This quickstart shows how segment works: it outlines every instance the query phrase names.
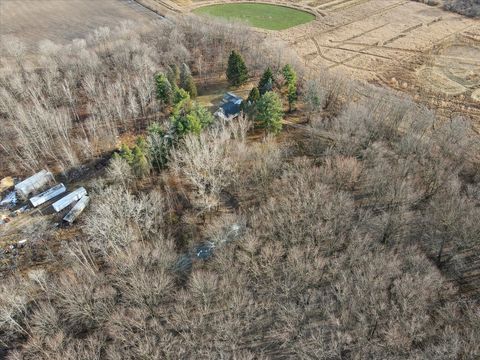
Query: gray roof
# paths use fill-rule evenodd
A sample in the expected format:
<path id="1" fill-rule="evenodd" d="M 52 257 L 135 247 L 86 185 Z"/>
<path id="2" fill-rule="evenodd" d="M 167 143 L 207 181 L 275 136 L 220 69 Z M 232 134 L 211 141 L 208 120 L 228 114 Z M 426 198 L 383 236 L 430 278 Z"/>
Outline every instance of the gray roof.
<path id="1" fill-rule="evenodd" d="M 85 188 L 81 187 L 71 193 L 65 196 L 59 200 L 54 203 L 52 205 L 55 211 L 58 212 L 62 210 L 74 202 L 80 199 L 85 195 L 87 194 Z"/>
<path id="2" fill-rule="evenodd" d="M 241 97 L 231 92 L 226 92 L 228 93 L 225 93 L 223 98 L 223 102 L 241 103 L 243 100 Z"/>
<path id="3" fill-rule="evenodd" d="M 87 195 L 84 195 L 75 205 L 65 216 L 63 220 L 71 224 L 74 222 L 77 217 L 81 214 L 88 204 L 90 199 Z"/>
<path id="4" fill-rule="evenodd" d="M 53 180 L 53 176 L 49 171 L 43 170 L 15 185 L 15 190 L 17 193 L 19 195 L 26 198 L 33 192 L 39 190 L 51 181 Z"/>
<path id="5" fill-rule="evenodd" d="M 66 188 L 63 183 L 60 183 L 36 196 L 30 198 L 30 201 L 34 208 L 48 201 L 65 192 Z"/>
<path id="6" fill-rule="evenodd" d="M 242 98 L 228 91 L 224 96 L 218 110 L 216 114 L 223 117 L 227 118 L 231 118 L 236 116 L 240 113 L 243 100 Z"/>
<path id="7" fill-rule="evenodd" d="M 239 104 L 228 102 L 230 103 L 226 103 L 220 106 L 223 111 L 224 115 L 227 117 L 238 115 L 240 113 L 241 105 Z"/>

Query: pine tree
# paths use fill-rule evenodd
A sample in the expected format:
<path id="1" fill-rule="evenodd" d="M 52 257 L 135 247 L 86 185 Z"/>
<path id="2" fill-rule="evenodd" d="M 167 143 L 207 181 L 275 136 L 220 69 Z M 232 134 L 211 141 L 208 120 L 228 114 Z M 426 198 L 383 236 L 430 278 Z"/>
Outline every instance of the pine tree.
<path id="1" fill-rule="evenodd" d="M 245 84 L 248 78 L 248 70 L 242 57 L 240 54 L 233 50 L 230 55 L 228 61 L 228 65 L 226 73 L 229 83 L 234 86 L 239 86 Z"/>
<path id="2" fill-rule="evenodd" d="M 168 105 L 171 104 L 173 96 L 173 91 L 172 86 L 170 82 L 166 76 L 162 73 L 158 73 L 156 77 L 156 91 L 157 99 L 161 100 L 164 104 Z"/>
<path id="3" fill-rule="evenodd" d="M 256 117 L 266 131 L 274 133 L 278 133 L 282 128 L 281 122 L 283 117 L 283 113 L 282 104 L 280 97 L 275 92 L 269 91 L 263 95 L 260 99 L 257 104 L 257 115 Z"/>
<path id="4" fill-rule="evenodd" d="M 147 149 L 147 143 L 144 137 L 142 136 L 138 136 L 135 141 L 136 146 L 138 146 L 144 153 Z"/>
<path id="5" fill-rule="evenodd" d="M 190 69 L 187 64 L 183 63 L 180 74 L 180 87 L 186 91 L 190 94 L 190 97 L 195 98 L 197 95 L 197 89 L 192 75 Z"/>
<path id="6" fill-rule="evenodd" d="M 247 103 L 254 104 L 258 103 L 257 102 L 260 98 L 260 93 L 257 87 L 253 87 L 255 88 L 252 88 L 247 99 Z"/>
<path id="7" fill-rule="evenodd" d="M 122 159 L 126 160 L 129 165 L 131 165 L 133 161 L 133 155 L 131 150 L 126 144 L 122 144 L 120 149 L 119 154 Z"/>
<path id="8" fill-rule="evenodd" d="M 196 98 L 197 96 L 197 90 L 196 85 L 194 81 L 193 77 L 190 76 L 190 77 L 187 81 L 186 85 L 184 89 L 188 92 L 191 98 Z"/>
<path id="9" fill-rule="evenodd" d="M 260 99 L 260 95 L 259 91 L 257 87 L 253 87 L 255 88 L 252 88 L 246 101 L 242 103 L 242 109 L 246 114 L 249 118 L 254 118 L 256 110 L 256 106 L 259 99 Z"/>
<path id="10" fill-rule="evenodd" d="M 287 98 L 289 106 L 289 111 L 293 111 L 292 110 L 297 100 L 297 88 L 295 84 L 290 84 L 288 87 Z"/>
<path id="11" fill-rule="evenodd" d="M 273 74 L 270 68 L 271 67 L 268 67 L 263 74 L 259 82 L 258 88 L 261 95 L 262 95 L 271 90 L 272 92 L 274 79 Z"/>
<path id="12" fill-rule="evenodd" d="M 132 167 L 136 176 L 141 178 L 145 176 L 149 173 L 150 167 L 150 165 L 146 156 L 144 152 L 140 147 L 136 145 L 133 149 L 133 158 Z"/>
<path id="13" fill-rule="evenodd" d="M 167 77 L 172 87 L 173 88 L 174 88 L 178 87 L 180 79 L 180 70 L 178 66 L 178 65 L 175 64 L 168 66 Z"/>
<path id="14" fill-rule="evenodd" d="M 176 107 L 180 106 L 183 102 L 190 100 L 190 96 L 188 92 L 181 88 L 176 88 L 174 93 L 173 102 Z"/>
<path id="15" fill-rule="evenodd" d="M 287 86 L 294 85 L 296 86 L 297 81 L 297 77 L 296 73 L 290 64 L 287 64 L 283 67 L 282 72 L 283 76 L 287 85 Z"/>
<path id="16" fill-rule="evenodd" d="M 147 130 L 148 134 L 147 141 L 149 158 L 151 159 L 151 163 L 153 167 L 157 170 L 162 170 L 166 165 L 168 160 L 168 156 L 172 143 L 171 145 L 170 137 L 165 136 L 165 132 L 161 125 L 157 122 L 150 124 Z"/>
<path id="17" fill-rule="evenodd" d="M 181 137 L 189 133 L 199 134 L 203 128 L 211 124 L 214 120 L 210 111 L 206 108 L 197 103 L 191 101 L 183 103 L 181 107 L 178 107 L 172 115 L 171 122 L 176 134 Z"/>

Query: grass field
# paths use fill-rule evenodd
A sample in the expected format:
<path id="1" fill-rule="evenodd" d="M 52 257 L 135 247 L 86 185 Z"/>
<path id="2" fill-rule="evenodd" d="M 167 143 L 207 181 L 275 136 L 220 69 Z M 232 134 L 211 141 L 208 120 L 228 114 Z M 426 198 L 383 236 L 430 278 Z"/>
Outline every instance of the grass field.
<path id="1" fill-rule="evenodd" d="M 193 12 L 197 14 L 201 14 L 233 20 L 239 20 L 247 23 L 251 26 L 270 30 L 281 30 L 309 22 L 315 19 L 314 15 L 307 12 L 282 6 L 263 4 L 252 4 L 241 3 L 237 4 L 225 4 L 206 6 L 195 9 Z"/>

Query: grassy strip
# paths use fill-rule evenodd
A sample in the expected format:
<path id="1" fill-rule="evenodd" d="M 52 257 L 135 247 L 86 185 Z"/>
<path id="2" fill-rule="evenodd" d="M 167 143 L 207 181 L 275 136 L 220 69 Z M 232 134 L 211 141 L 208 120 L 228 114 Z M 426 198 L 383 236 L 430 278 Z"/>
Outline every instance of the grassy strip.
<path id="1" fill-rule="evenodd" d="M 239 20 L 246 23 L 251 26 L 271 30 L 281 30 L 309 22 L 314 20 L 315 16 L 307 12 L 287 7 L 267 4 L 253 3 L 239 3 L 237 4 L 224 4 L 205 6 L 196 9 L 192 11 L 197 14 L 201 14 L 224 18 L 230 20 Z"/>

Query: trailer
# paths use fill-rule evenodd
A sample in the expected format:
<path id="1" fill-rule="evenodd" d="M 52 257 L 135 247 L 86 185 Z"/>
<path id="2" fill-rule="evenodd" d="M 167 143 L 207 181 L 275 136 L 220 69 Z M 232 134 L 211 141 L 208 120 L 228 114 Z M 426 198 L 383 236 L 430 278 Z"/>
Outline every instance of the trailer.
<path id="1" fill-rule="evenodd" d="M 65 192 L 66 192 L 66 188 L 63 183 L 59 183 L 61 184 L 56 185 L 49 189 L 34 197 L 30 198 L 30 202 L 34 208 L 41 205 L 61 194 Z"/>
<path id="2" fill-rule="evenodd" d="M 76 201 L 81 199 L 81 198 L 87 194 L 85 188 L 81 187 L 67 195 L 57 201 L 52 205 L 55 211 L 58 212 L 64 209 L 71 204 Z"/>
<path id="3" fill-rule="evenodd" d="M 45 170 L 43 170 L 17 184 L 14 188 L 18 196 L 21 198 L 27 199 L 30 194 L 41 189 L 50 182 L 53 181 L 53 177 L 52 173 Z"/>
<path id="4" fill-rule="evenodd" d="M 86 195 L 84 195 L 75 205 L 65 216 L 63 219 L 64 221 L 70 223 L 68 224 L 72 224 L 76 219 L 81 214 L 88 204 L 90 200 L 90 198 Z"/>

